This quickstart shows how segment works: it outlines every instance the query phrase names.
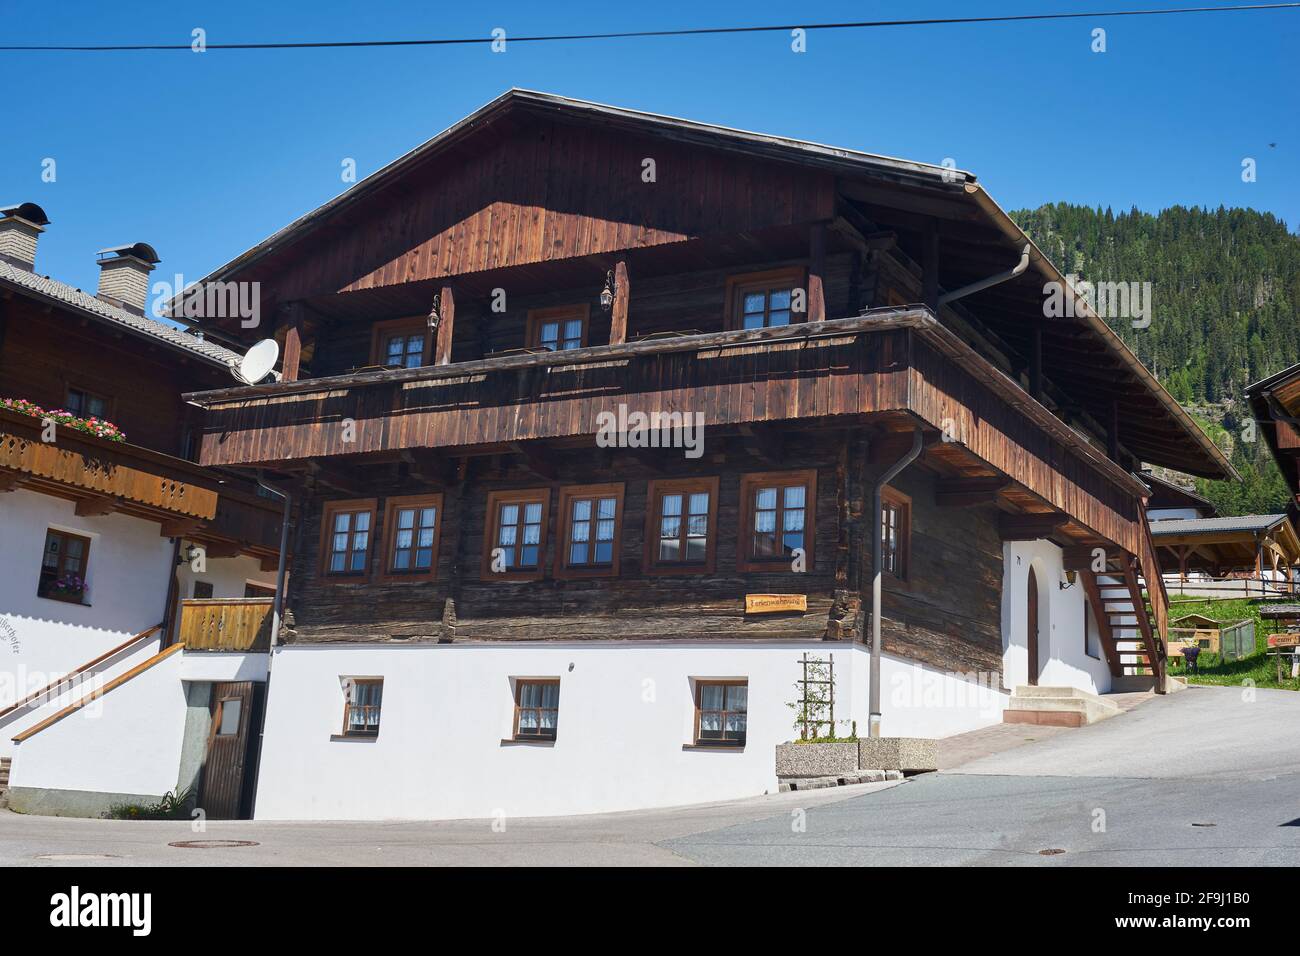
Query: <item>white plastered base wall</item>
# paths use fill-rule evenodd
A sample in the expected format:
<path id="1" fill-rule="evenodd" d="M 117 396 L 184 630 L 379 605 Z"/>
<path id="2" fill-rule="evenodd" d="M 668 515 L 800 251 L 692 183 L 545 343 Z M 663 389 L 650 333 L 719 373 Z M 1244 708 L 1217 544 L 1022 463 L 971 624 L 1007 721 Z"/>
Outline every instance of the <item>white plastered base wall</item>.
<path id="1" fill-rule="evenodd" d="M 260 819 L 434 819 L 545 816 L 662 807 L 752 796 L 776 790 L 774 745 L 795 738 L 793 709 L 801 655 L 835 659 L 837 730 L 866 732 L 869 655 L 865 647 L 846 644 L 662 643 L 642 644 L 308 645 L 282 647 L 274 657 L 256 815 Z M 999 722 L 1006 695 L 958 678 L 887 657 L 882 686 L 886 734 L 940 736 Z M 742 750 L 694 749 L 694 679 L 745 679 L 749 682 L 747 743 Z M 560 678 L 558 739 L 552 744 L 505 742 L 513 733 L 512 677 Z M 338 739 L 343 719 L 342 677 L 383 677 L 381 728 L 376 739 Z"/>

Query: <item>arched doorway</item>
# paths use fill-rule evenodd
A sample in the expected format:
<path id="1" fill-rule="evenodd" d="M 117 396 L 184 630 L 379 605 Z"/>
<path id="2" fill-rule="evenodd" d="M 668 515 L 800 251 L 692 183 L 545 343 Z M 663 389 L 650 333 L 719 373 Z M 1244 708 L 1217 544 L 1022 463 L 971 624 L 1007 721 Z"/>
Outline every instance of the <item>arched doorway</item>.
<path id="1" fill-rule="evenodd" d="M 1031 567 L 1028 572 L 1027 585 L 1027 628 L 1028 684 L 1032 686 L 1038 684 L 1039 666 L 1039 594 L 1035 570 Z"/>

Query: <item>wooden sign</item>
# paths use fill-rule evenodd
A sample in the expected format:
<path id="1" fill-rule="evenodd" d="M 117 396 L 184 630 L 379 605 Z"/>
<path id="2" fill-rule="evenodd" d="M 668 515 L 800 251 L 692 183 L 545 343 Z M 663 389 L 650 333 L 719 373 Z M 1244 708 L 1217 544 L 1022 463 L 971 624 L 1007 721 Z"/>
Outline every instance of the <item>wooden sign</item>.
<path id="1" fill-rule="evenodd" d="M 1267 646 L 1271 649 L 1293 647 L 1300 646 L 1300 633 L 1281 633 L 1267 636 Z"/>
<path id="2" fill-rule="evenodd" d="M 745 599 L 745 614 L 756 614 L 782 612 L 807 612 L 807 599 L 805 594 L 746 594 Z"/>

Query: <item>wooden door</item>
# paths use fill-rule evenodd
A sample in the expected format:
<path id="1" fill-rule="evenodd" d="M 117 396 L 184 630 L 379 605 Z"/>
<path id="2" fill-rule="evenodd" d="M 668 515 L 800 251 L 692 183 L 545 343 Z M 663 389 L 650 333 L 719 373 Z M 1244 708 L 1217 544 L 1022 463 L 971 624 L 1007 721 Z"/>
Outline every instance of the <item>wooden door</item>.
<path id="1" fill-rule="evenodd" d="M 1028 658 L 1028 685 L 1037 685 L 1039 673 L 1039 615 L 1038 611 L 1039 595 L 1035 570 L 1031 567 L 1028 574 L 1027 583 L 1027 636 Z"/>
<path id="2" fill-rule="evenodd" d="M 240 817 L 250 730 L 254 708 L 254 686 L 252 681 L 213 683 L 210 704 L 211 721 L 198 804 L 210 819 L 234 819 Z"/>

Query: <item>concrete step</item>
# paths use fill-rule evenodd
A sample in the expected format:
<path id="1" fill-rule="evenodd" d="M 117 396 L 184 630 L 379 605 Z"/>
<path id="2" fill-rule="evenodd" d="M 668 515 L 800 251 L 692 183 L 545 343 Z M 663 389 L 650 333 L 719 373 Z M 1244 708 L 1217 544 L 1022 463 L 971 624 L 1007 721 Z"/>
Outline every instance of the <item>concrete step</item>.
<path id="1" fill-rule="evenodd" d="M 1119 677 L 1112 677 L 1111 693 L 1123 693 L 1140 692 L 1154 690 L 1155 683 L 1153 675 L 1126 675 Z"/>
<path id="2" fill-rule="evenodd" d="M 1095 694 L 1073 687 L 1021 685 L 1016 688 L 1008 703 L 1008 708 L 1004 715 L 1004 722 L 1041 724 L 1060 726 L 1079 726 L 1096 722 L 1118 714 L 1120 709 L 1113 703 Z"/>

